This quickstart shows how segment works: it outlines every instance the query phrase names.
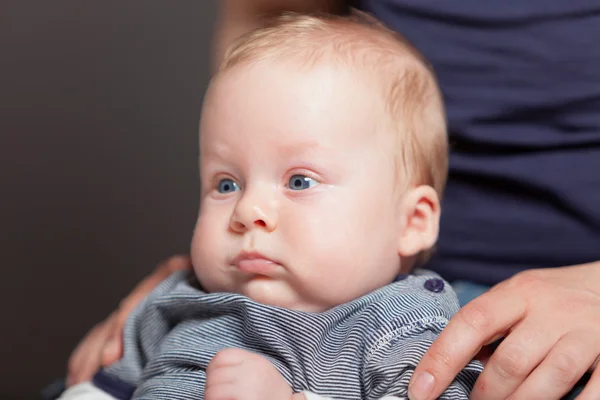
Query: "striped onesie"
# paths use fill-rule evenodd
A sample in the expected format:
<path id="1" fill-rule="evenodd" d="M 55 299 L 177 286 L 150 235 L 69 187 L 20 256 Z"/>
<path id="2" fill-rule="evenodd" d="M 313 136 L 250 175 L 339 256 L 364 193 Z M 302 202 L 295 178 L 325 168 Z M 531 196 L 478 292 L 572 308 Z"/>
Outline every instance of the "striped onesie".
<path id="1" fill-rule="evenodd" d="M 259 304 L 244 296 L 233 293 L 204 293 L 194 276 L 187 271 L 175 274 L 158 286 L 132 314 L 126 324 L 124 335 L 124 355 L 121 361 L 97 374 L 93 383 L 116 398 L 155 399 L 203 399 L 207 365 L 218 351 L 231 347 L 239 348 L 258 353 L 270 360 L 295 392 L 307 392 L 337 399 L 380 399 L 386 396 L 406 398 L 408 382 L 419 360 L 458 308 L 456 296 L 448 285 L 436 275 L 428 274 L 403 276 L 393 283 L 350 302 L 320 313 L 303 312 Z M 482 368 L 480 363 L 472 362 L 461 372 L 441 398 L 447 399 L 466 399 Z"/>

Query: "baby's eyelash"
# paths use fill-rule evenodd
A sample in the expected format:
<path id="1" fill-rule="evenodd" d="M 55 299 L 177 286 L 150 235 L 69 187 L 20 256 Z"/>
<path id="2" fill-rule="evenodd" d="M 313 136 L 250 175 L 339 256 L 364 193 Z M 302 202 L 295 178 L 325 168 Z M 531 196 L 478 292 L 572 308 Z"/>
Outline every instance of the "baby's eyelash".
<path id="1" fill-rule="evenodd" d="M 322 178 L 317 174 L 310 170 L 302 168 L 298 169 L 296 169 L 292 170 L 286 174 L 284 181 L 285 182 L 289 181 L 289 179 L 293 176 L 298 175 L 302 175 L 315 180 L 316 181 L 320 183 L 322 182 Z"/>

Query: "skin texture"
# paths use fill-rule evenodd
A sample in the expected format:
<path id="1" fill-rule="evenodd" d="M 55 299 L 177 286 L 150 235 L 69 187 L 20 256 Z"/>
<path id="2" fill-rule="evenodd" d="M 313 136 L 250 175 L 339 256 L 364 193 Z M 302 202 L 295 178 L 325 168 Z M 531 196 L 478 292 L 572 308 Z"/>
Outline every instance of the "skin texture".
<path id="1" fill-rule="evenodd" d="M 311 312 L 320 312 L 352 300 L 388 284 L 403 270 L 408 272 L 416 255 L 434 244 L 437 239 L 440 209 L 436 192 L 429 186 L 413 185 L 404 173 L 396 171 L 398 132 L 389 128 L 383 100 L 372 89 L 368 78 L 327 61 L 310 68 L 300 68 L 296 62 L 264 61 L 238 65 L 220 74 L 212 83 L 205 100 L 200 127 L 200 166 L 202 187 L 200 210 L 191 245 L 193 269 L 205 291 L 240 293 L 264 304 Z M 208 399 L 232 398 L 241 399 L 264 398 L 260 393 L 270 393 L 270 398 L 288 398 L 293 395 L 288 385 L 266 359 L 248 352 L 234 350 L 216 355 L 207 370 Z M 110 329 L 105 326 L 90 335 L 99 344 Z"/>
<path id="2" fill-rule="evenodd" d="M 435 243 L 439 214 L 436 193 L 430 188 L 421 186 L 400 192 L 394 169 L 394 134 L 373 123 L 384 118 L 380 101 L 365 84 L 347 85 L 360 79 L 327 63 L 302 71 L 294 63 L 262 61 L 254 64 L 236 66 L 219 76 L 207 93 L 201 123 L 200 165 L 202 185 L 200 211 L 191 247 L 194 270 L 203 288 L 210 292 L 234 292 L 243 294 L 261 303 L 303 311 L 320 312 L 359 297 L 391 282 L 402 269 L 402 260 Z M 291 389 L 270 363 L 261 356 L 236 349 L 229 349 L 216 355 L 207 368 L 207 399 L 286 399 L 293 395 Z M 300 190 L 293 189 L 299 178 L 308 185 Z"/>
<path id="3" fill-rule="evenodd" d="M 226 349 L 216 354 L 207 368 L 207 379 L 205 391 L 205 400 L 226 400 L 235 399 L 258 400 L 281 400 L 285 399 L 300 400 L 306 399 L 302 393 L 294 394 L 288 384 L 271 363 L 263 357 L 241 349 Z"/>
<path id="4" fill-rule="evenodd" d="M 498 398 L 508 397 L 513 392 L 516 399 L 557 399 L 572 386 L 572 381 L 590 366 L 589 358 L 597 358 L 600 352 L 596 344 L 588 345 L 589 335 L 599 337 L 600 311 L 598 307 L 598 289 L 600 285 L 600 262 L 585 265 L 524 272 L 498 285 L 494 295 L 484 296 L 470 303 L 458 313 L 424 357 L 413 376 L 415 380 L 421 371 L 432 374 L 436 382 L 424 393 L 418 393 L 413 379 L 411 390 L 413 399 L 431 399 L 440 394 L 479 349 L 494 339 L 508 334 L 513 344 L 498 347 L 477 384 L 473 394 L 473 398 L 491 398 L 494 388 L 508 388 L 510 392 L 498 392 Z M 337 2 L 305 0 L 225 0 L 220 3 L 221 8 L 215 36 L 214 66 L 218 65 L 226 47 L 236 37 L 260 25 L 259 15 L 277 14 L 286 11 L 314 11 L 326 9 L 333 12 L 343 8 L 344 1 Z M 96 326 L 76 348 L 69 362 L 69 382 L 74 383 L 88 380 L 100 365 L 109 365 L 120 358 L 121 354 L 123 324 L 130 310 L 122 306 L 108 318 Z M 143 298 L 166 276 L 160 267 L 138 286 L 124 302 L 130 304 Z M 600 374 L 596 368 L 594 374 L 579 399 L 587 400 L 600 398 Z M 184 265 L 179 261 L 173 262 L 173 270 L 183 266 L 192 268 L 188 257 L 179 257 L 172 260 L 188 260 Z M 541 347 L 529 346 L 531 342 L 546 343 Z M 535 375 L 528 373 L 538 365 L 543 368 L 535 368 Z M 536 365 L 531 360 L 545 360 Z M 580 336 L 581 340 L 566 339 Z M 561 354 L 557 358 L 549 354 Z"/>
<path id="5" fill-rule="evenodd" d="M 95 372 L 102 366 L 108 366 L 122 357 L 123 345 L 122 335 L 125 322 L 128 316 L 139 303 L 146 296 L 161 282 L 174 272 L 181 270 L 192 270 L 190 256 L 178 255 L 161 262 L 156 268 L 153 273 L 140 282 L 126 298 L 121 301 L 118 308 L 106 319 L 98 324 L 82 339 L 73 352 L 68 361 L 67 387 L 72 385 L 90 380 Z"/>
<path id="6" fill-rule="evenodd" d="M 489 359 L 471 394 L 471 399 L 561 399 L 587 370 L 594 369 L 591 379 L 577 399 L 591 400 L 598 398 L 600 391 L 600 374 L 596 368 L 600 351 L 600 296 L 598 284 L 600 280 L 600 266 L 597 262 L 584 265 L 569 267 L 526 271 L 496 286 L 461 309 L 430 348 L 416 369 L 411 388 L 411 399 L 436 399 L 454 377 L 482 347 L 504 336 L 503 341 Z M 423 388 L 425 393 L 416 393 L 416 381 L 422 372 L 435 377 L 430 388 Z"/>
<path id="7" fill-rule="evenodd" d="M 366 84 L 349 85 L 357 76 L 327 63 L 308 70 L 299 69 L 295 63 L 262 61 L 255 64 L 237 66 L 219 76 L 207 94 L 201 125 L 201 162 L 202 188 L 200 212 L 192 242 L 192 258 L 196 273 L 203 287 L 210 292 L 237 292 L 263 303 L 297 310 L 319 312 L 354 299 L 392 282 L 401 270 L 402 260 L 435 240 L 437 233 L 437 217 L 427 210 L 416 217 L 424 220 L 432 217 L 432 223 L 423 229 L 411 225 L 416 197 L 399 190 L 394 171 L 394 134 L 373 123 L 385 118 L 381 101 Z M 257 253 L 276 263 L 267 271 L 243 271 L 235 260 L 243 252 Z M 416 188 L 409 192 L 426 193 L 416 200 L 425 207 L 437 201 L 431 191 Z M 311 186 L 303 190 L 292 190 L 293 177 L 307 177 Z M 237 188 L 228 193 L 219 193 L 218 187 L 224 181 Z"/>

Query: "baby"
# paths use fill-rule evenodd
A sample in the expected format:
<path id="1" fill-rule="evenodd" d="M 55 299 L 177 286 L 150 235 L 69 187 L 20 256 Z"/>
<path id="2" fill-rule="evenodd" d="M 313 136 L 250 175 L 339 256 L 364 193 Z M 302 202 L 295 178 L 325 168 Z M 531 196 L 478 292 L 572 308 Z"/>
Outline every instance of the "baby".
<path id="1" fill-rule="evenodd" d="M 201 204 L 191 246 L 194 274 L 177 273 L 157 288 L 133 313 L 125 329 L 123 360 L 97 374 L 92 383 L 76 386 L 65 393 L 63 399 L 96 398 L 193 399 L 308 399 L 328 397 L 343 399 L 407 398 L 409 380 L 417 362 L 459 307 L 452 289 L 435 275 L 425 272 L 409 275 L 416 263 L 433 247 L 437 239 L 441 194 L 446 180 L 448 147 L 443 105 L 435 77 L 422 55 L 402 38 L 363 15 L 348 17 L 286 15 L 243 37 L 228 53 L 206 94 L 200 125 Z M 454 381 L 443 398 L 465 400 L 482 366 L 474 361 Z"/>

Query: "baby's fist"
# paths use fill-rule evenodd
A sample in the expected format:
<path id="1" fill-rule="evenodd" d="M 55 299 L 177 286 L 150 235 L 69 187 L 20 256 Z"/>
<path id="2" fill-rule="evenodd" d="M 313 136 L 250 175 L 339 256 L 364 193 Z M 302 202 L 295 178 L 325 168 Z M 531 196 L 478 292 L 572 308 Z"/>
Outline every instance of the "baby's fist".
<path id="1" fill-rule="evenodd" d="M 239 349 L 231 348 L 220 351 L 216 354 L 209 364 L 206 371 L 206 377 L 205 400 L 291 400 L 293 393 L 290 387 L 274 366 L 266 358 L 251 352 Z"/>

